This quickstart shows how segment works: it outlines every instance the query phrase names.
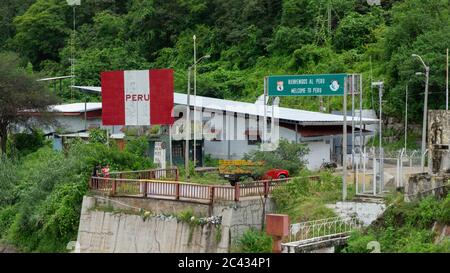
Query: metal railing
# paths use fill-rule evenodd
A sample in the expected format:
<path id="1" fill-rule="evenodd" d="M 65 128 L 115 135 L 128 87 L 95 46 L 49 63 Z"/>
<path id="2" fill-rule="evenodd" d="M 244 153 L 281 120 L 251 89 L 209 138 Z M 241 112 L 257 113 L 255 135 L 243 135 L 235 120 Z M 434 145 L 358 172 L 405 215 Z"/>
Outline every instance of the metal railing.
<path id="1" fill-rule="evenodd" d="M 154 197 L 168 197 L 176 200 L 183 199 L 188 199 L 192 201 L 207 201 L 211 203 L 215 200 L 239 201 L 241 197 L 258 196 L 267 196 L 272 193 L 274 189 L 280 186 L 290 180 L 290 178 L 258 181 L 247 183 L 236 183 L 235 186 L 219 185 L 207 185 L 166 180 L 144 179 L 133 179 L 110 177 L 91 177 L 90 182 L 90 190 L 111 196 L 151 198 Z"/>
<path id="2" fill-rule="evenodd" d="M 328 238 L 331 236 L 345 235 L 349 234 L 352 230 L 360 228 L 360 223 L 356 217 L 349 217 L 345 218 L 337 217 L 328 218 L 298 223 L 290 225 L 290 231 L 289 242 L 307 241 L 314 240 L 319 240 L 324 237 Z"/>
<path id="3" fill-rule="evenodd" d="M 357 194 L 367 194 L 376 195 L 383 194 L 383 192 L 404 186 L 404 179 L 408 177 L 411 173 L 416 173 L 421 171 L 420 167 L 421 155 L 419 151 L 402 149 L 397 151 L 385 151 L 374 148 L 368 148 L 366 147 L 362 150 L 358 149 L 352 150 L 352 158 L 354 159 L 352 167 L 354 176 L 355 189 Z M 386 179 L 391 176 L 394 177 L 394 183 L 389 183 L 389 181 L 385 181 L 385 175 L 387 175 Z"/>
<path id="4" fill-rule="evenodd" d="M 161 169 L 140 170 L 134 171 L 129 171 L 111 172 L 110 175 L 111 178 L 132 179 L 154 179 L 169 180 L 173 180 L 178 181 L 179 177 L 179 173 L 178 168 L 174 167 L 173 168 Z"/>

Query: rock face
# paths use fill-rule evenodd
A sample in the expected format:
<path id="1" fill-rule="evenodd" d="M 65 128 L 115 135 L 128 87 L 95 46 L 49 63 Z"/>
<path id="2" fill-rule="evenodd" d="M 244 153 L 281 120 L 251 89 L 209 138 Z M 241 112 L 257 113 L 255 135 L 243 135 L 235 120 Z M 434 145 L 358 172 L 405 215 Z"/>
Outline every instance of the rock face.
<path id="1" fill-rule="evenodd" d="M 0 253 L 19 253 L 19 252 L 15 247 L 5 244 L 0 243 Z"/>
<path id="2" fill-rule="evenodd" d="M 336 204 L 326 205 L 335 211 L 338 216 L 345 218 L 355 216 L 361 221 L 364 226 L 368 226 L 379 217 L 383 213 L 386 208 L 386 205 L 382 203 L 360 202 L 337 202 Z"/>
<path id="3" fill-rule="evenodd" d="M 442 186 L 444 186 L 450 178 L 450 175 L 446 174 L 441 176 L 431 175 L 424 173 L 418 173 L 420 174 L 411 175 L 407 181 L 404 188 L 405 194 L 405 201 L 411 201 L 420 199 L 425 196 L 429 195 L 433 195 L 439 198 L 446 195 L 446 188 Z"/>
<path id="4" fill-rule="evenodd" d="M 449 238 L 450 238 L 450 225 L 446 224 L 438 223 L 440 222 L 435 222 L 433 226 L 432 230 L 436 235 L 434 239 L 434 243 L 437 244 L 441 243 L 444 239 Z"/>
<path id="5" fill-rule="evenodd" d="M 269 198 L 265 203 L 259 198 L 253 198 L 236 202 L 217 202 L 212 205 L 206 204 L 195 204 L 178 202 L 176 206 L 172 200 L 150 200 L 151 204 L 158 202 L 157 212 L 160 215 L 146 217 L 118 210 L 124 208 L 117 205 L 117 198 L 115 202 L 99 200 L 94 197 L 84 196 L 75 252 L 114 252 L 159 253 L 179 252 L 195 253 L 228 252 L 238 237 L 250 228 L 261 229 L 263 213 L 270 213 L 274 208 L 274 202 Z M 175 213 L 188 209 L 192 205 L 193 211 L 204 215 L 206 224 L 193 226 L 174 217 L 162 215 L 165 213 Z M 124 199 L 119 202 L 136 205 L 138 201 Z M 110 211 L 97 209 L 99 205 L 111 207 Z M 140 199 L 140 205 L 144 205 L 146 199 Z"/>

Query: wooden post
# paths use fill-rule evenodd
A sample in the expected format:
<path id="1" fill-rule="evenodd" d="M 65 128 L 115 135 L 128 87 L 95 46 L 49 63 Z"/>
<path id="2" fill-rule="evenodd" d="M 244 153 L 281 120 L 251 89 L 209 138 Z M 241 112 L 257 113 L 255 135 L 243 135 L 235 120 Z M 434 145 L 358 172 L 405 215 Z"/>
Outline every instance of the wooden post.
<path id="1" fill-rule="evenodd" d="M 176 179 L 174 180 L 178 181 L 179 179 L 179 173 L 178 168 L 175 169 L 176 175 Z"/>
<path id="2" fill-rule="evenodd" d="M 234 200 L 235 199 L 234 201 L 239 201 L 240 195 L 240 189 L 239 182 L 236 182 L 235 185 L 235 196 Z"/>
<path id="3" fill-rule="evenodd" d="M 214 201 L 215 187 L 213 186 L 211 186 L 209 187 L 210 191 L 210 202 L 212 205 Z"/>
<path id="4" fill-rule="evenodd" d="M 143 193 L 143 197 L 146 198 L 147 197 L 148 187 L 148 182 L 144 182 Z"/>
<path id="5" fill-rule="evenodd" d="M 116 179 L 112 179 L 112 189 L 111 194 L 114 195 L 116 194 Z"/>
<path id="6" fill-rule="evenodd" d="M 264 184 L 264 197 L 267 198 L 269 193 L 269 181 L 265 181 L 263 182 Z"/>
<path id="7" fill-rule="evenodd" d="M 176 200 L 179 200 L 180 194 L 180 183 L 176 183 L 175 186 L 176 184 Z"/>

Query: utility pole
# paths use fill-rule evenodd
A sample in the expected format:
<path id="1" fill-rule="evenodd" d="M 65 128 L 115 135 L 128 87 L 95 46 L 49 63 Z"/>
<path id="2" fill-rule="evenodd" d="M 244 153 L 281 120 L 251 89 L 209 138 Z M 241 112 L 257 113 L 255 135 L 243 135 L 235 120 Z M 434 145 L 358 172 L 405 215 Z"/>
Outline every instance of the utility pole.
<path id="1" fill-rule="evenodd" d="M 72 7 L 73 17 L 73 31 L 71 37 L 71 60 L 70 58 L 71 64 L 71 74 L 72 78 L 71 81 L 71 85 L 74 86 L 75 84 L 75 66 L 74 68 L 75 60 L 75 46 L 76 26 L 76 6 L 82 5 L 81 4 L 81 0 L 66 0 L 67 4 Z M 73 87 L 71 87 L 71 99 L 73 99 Z"/>
<path id="2" fill-rule="evenodd" d="M 328 38 L 331 39 L 331 0 L 328 0 L 327 12 L 327 16 L 328 32 Z"/>
<path id="3" fill-rule="evenodd" d="M 384 173 L 383 169 L 384 169 L 383 159 L 382 136 L 382 99 L 383 87 L 384 83 L 381 81 L 377 82 L 372 82 L 372 87 L 377 86 L 378 86 L 379 90 L 379 162 L 378 166 L 379 172 L 379 191 L 381 194 L 384 184 Z M 376 187 L 374 187 L 374 191 L 376 191 Z M 375 196 L 376 192 L 374 192 Z"/>
<path id="4" fill-rule="evenodd" d="M 191 87 L 190 86 L 190 82 L 191 70 L 192 66 L 191 65 L 188 69 L 188 81 L 187 94 L 186 115 L 185 137 L 185 175 L 188 182 L 190 178 L 189 173 L 189 148 L 190 130 L 190 91 Z"/>
<path id="5" fill-rule="evenodd" d="M 348 83 L 348 77 L 346 77 L 344 82 L 344 86 L 343 107 L 343 128 L 342 151 L 342 155 L 343 157 L 342 162 L 343 168 L 342 181 L 343 179 L 342 188 L 342 197 L 343 201 L 345 201 L 347 197 L 347 185 L 346 181 L 347 175 L 347 89 L 349 84 Z"/>

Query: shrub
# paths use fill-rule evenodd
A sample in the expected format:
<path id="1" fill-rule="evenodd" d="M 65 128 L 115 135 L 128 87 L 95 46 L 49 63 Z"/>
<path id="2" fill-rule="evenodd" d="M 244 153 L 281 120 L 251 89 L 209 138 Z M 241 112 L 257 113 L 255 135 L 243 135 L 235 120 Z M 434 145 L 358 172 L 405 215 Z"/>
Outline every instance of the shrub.
<path id="1" fill-rule="evenodd" d="M 318 181 L 312 180 L 308 177 L 310 173 L 303 170 L 300 175 L 287 183 L 282 187 L 276 188 L 273 192 L 273 197 L 277 206 L 277 210 L 281 213 L 285 213 L 289 215 L 292 221 L 305 221 L 331 217 L 335 215 L 332 209 L 326 207 L 324 203 L 340 200 L 342 191 L 341 187 L 342 183 L 341 178 L 333 176 L 330 172 L 326 172 L 319 174 L 320 180 Z"/>
<path id="2" fill-rule="evenodd" d="M 399 202 L 387 209 L 380 220 L 374 223 L 362 232 L 354 232 L 348 240 L 348 244 L 341 252 L 365 252 L 364 248 L 364 244 L 371 240 L 378 241 L 381 247 L 381 252 L 415 253 L 450 252 L 450 240 L 447 239 L 438 244 L 433 244 L 435 234 L 431 231 L 432 224 L 436 221 L 441 221 L 445 223 L 445 219 L 448 219 L 449 210 L 447 209 L 449 197 L 444 200 L 438 200 L 431 196 L 417 202 L 408 203 L 404 202 Z"/>
<path id="3" fill-rule="evenodd" d="M 347 253 L 367 253 L 371 251 L 367 248 L 368 243 L 372 241 L 376 241 L 376 239 L 373 235 L 369 234 L 365 235 L 360 233 L 356 231 L 351 233 L 347 246 L 340 252 Z"/>
<path id="4" fill-rule="evenodd" d="M 147 156 L 149 146 L 149 142 L 147 137 L 145 136 L 140 136 L 138 137 L 127 137 L 126 142 L 126 146 L 125 150 L 135 155 L 145 157 L 143 156 Z"/>
<path id="5" fill-rule="evenodd" d="M 149 168 L 153 165 L 148 158 L 140 157 L 126 151 L 121 151 L 116 147 L 109 147 L 100 143 L 91 143 L 73 142 L 65 153 L 54 151 L 47 146 L 25 157 L 19 162 L 14 163 L 17 169 L 17 181 L 13 185 L 13 195 L 17 198 L 11 199 L 9 193 L 0 191 L 0 200 L 12 200 L 11 206 L 0 211 L 0 228 L 1 236 L 25 251 L 34 251 L 53 252 L 66 251 L 65 247 L 68 242 L 76 239 L 80 214 L 82 199 L 88 188 L 88 180 L 94 166 L 98 164 L 109 164 L 112 170 L 132 170 Z"/>
<path id="6" fill-rule="evenodd" d="M 253 229 L 249 229 L 244 233 L 238 241 L 237 246 L 238 247 L 237 251 L 244 253 L 270 253 L 272 246 L 272 238 L 268 235 L 263 232 Z"/>
<path id="7" fill-rule="evenodd" d="M 89 130 L 89 142 L 92 143 L 100 143 L 105 144 L 107 141 L 107 134 L 106 130 L 102 129 L 94 128 Z"/>
<path id="8" fill-rule="evenodd" d="M 268 170 L 273 168 L 278 169 L 287 169 L 291 176 L 297 175 L 304 167 L 306 162 L 303 158 L 309 151 L 307 147 L 303 144 L 295 143 L 287 141 L 288 140 L 281 139 L 277 148 L 273 151 L 266 151 L 254 150 L 244 156 L 244 159 L 253 161 L 254 162 L 263 162 L 263 166 L 255 168 L 255 173 L 260 176 Z"/>
<path id="9" fill-rule="evenodd" d="M 18 133 L 13 135 L 12 138 L 12 143 L 11 143 L 14 148 L 17 149 L 21 156 L 22 155 L 26 155 L 35 151 L 45 145 L 46 141 L 43 132 L 40 130 L 34 130 L 30 132 L 32 133 Z"/>

